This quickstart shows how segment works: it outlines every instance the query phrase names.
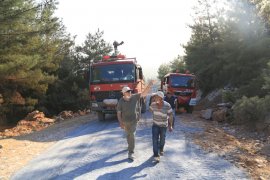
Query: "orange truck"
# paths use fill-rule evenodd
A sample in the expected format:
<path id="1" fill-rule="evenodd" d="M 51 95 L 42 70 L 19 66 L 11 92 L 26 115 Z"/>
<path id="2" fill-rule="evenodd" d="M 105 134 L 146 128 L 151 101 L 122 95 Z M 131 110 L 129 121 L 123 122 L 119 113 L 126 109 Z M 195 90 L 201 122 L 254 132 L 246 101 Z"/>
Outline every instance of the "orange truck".
<path id="1" fill-rule="evenodd" d="M 193 109 L 193 108 L 197 103 L 196 97 L 197 95 L 196 81 L 196 77 L 194 74 L 184 73 L 186 74 L 180 73 L 167 73 L 163 78 L 161 82 L 161 90 L 166 93 L 169 92 L 178 98 L 177 99 L 176 111 L 184 107 L 188 113 L 192 113 Z"/>
<path id="2" fill-rule="evenodd" d="M 121 90 L 125 86 L 130 87 L 133 91 L 133 93 L 140 93 L 144 90 L 145 86 L 144 78 L 143 73 L 141 66 L 137 63 L 136 58 L 127 58 L 123 55 L 119 54 L 118 55 L 108 56 L 104 56 L 102 60 L 98 62 L 90 64 L 90 78 L 89 83 L 90 103 L 90 107 L 92 111 L 96 111 L 98 115 L 98 120 L 104 120 L 106 114 L 115 114 L 118 101 L 122 96 Z M 140 101 L 140 106 L 138 111 L 145 112 L 146 108 L 145 99 L 141 98 Z"/>

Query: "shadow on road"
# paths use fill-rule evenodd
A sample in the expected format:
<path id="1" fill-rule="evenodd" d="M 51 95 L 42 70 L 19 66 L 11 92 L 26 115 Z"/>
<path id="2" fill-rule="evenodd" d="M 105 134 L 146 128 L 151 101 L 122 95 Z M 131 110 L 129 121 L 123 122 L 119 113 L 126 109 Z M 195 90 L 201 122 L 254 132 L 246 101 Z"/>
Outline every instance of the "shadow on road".
<path id="1" fill-rule="evenodd" d="M 63 174 L 50 177 L 50 179 L 74 179 L 79 176 L 83 175 L 98 169 L 101 168 L 112 166 L 126 162 L 129 162 L 128 158 L 116 161 L 112 161 L 108 162 L 108 160 L 112 159 L 113 157 L 121 154 L 126 152 L 126 150 L 122 150 L 122 151 L 117 152 L 96 161 L 91 162 L 83 166 Z"/>
<path id="2" fill-rule="evenodd" d="M 133 176 L 141 171 L 146 168 L 155 166 L 157 164 L 152 162 L 152 157 L 146 160 L 146 161 L 139 165 L 135 167 L 131 167 L 124 169 L 123 169 L 120 171 L 109 173 L 107 173 L 97 178 L 97 180 L 101 180 L 116 179 L 123 179 L 127 180 L 131 179 L 144 178 L 148 175 L 146 174 L 145 174 L 138 176 L 133 177 Z"/>

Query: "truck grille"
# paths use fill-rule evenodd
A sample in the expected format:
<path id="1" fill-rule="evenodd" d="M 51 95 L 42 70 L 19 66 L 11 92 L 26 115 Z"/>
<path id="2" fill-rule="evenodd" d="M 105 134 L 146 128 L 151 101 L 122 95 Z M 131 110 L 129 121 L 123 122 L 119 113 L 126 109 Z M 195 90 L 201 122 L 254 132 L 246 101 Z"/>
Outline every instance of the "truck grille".
<path id="1" fill-rule="evenodd" d="M 122 93 L 119 91 L 103 91 L 101 92 L 93 92 L 93 94 L 95 97 L 97 101 L 103 101 L 105 99 L 120 99 L 122 97 Z"/>
<path id="2" fill-rule="evenodd" d="M 193 93 L 191 92 L 182 91 L 179 91 L 175 92 L 175 95 L 178 96 L 189 96 Z"/>

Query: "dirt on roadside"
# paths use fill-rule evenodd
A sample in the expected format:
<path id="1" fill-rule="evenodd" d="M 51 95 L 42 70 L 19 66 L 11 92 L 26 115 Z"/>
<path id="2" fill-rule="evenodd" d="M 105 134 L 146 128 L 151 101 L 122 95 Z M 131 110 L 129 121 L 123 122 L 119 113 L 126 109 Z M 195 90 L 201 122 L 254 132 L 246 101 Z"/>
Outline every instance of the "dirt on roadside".
<path id="1" fill-rule="evenodd" d="M 270 165 L 269 142 L 269 137 L 255 133 L 251 133 L 246 130 L 239 127 L 223 124 L 216 122 L 208 120 L 201 119 L 198 113 L 195 112 L 192 119 L 188 116 L 183 115 L 183 119 L 182 117 L 181 120 L 185 125 L 193 127 L 198 127 L 203 128 L 203 132 L 196 132 L 188 134 L 187 135 L 192 138 L 194 143 L 198 145 L 204 150 L 208 152 L 212 152 L 216 153 L 225 159 L 226 159 L 237 166 L 246 169 L 249 173 L 252 179 L 259 180 L 263 180 L 270 179 Z"/>
<path id="2" fill-rule="evenodd" d="M 77 117 L 58 122 L 46 127 L 46 128 L 39 131 L 35 131 L 25 135 L 18 136 L 6 138 L 0 138 L 0 180 L 7 180 L 17 171 L 26 165 L 30 161 L 35 157 L 44 152 L 48 148 L 54 144 L 58 141 L 62 139 L 70 132 L 74 129 L 84 124 L 88 123 L 95 118 L 95 114 L 89 114 Z"/>

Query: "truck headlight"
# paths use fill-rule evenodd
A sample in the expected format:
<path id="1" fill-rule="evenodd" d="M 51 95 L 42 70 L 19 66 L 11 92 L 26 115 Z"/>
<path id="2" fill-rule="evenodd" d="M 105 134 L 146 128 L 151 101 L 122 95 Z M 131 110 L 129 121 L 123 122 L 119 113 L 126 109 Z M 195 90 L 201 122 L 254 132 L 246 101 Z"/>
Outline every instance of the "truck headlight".
<path id="1" fill-rule="evenodd" d="M 98 104 L 96 103 L 92 103 L 92 107 L 98 107 Z"/>

